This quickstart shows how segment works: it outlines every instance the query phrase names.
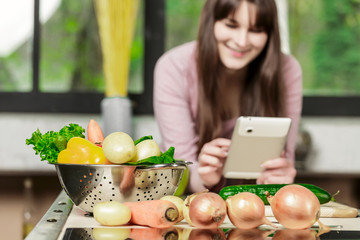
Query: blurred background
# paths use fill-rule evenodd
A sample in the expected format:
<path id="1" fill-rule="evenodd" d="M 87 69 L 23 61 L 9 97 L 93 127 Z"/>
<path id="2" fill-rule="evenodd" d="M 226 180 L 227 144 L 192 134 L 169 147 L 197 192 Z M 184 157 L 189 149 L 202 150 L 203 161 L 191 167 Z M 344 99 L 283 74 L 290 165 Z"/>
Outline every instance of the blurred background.
<path id="1" fill-rule="evenodd" d="M 53 167 L 41 161 L 31 148 L 25 145 L 25 139 L 31 137 L 31 133 L 37 129 L 44 133 L 50 130 L 57 130 L 70 123 L 77 123 L 86 128 L 90 118 L 103 122 L 100 105 L 106 90 L 103 67 L 103 55 L 94 0 L 14 0 L 10 1 L 0 0 L 0 94 L 0 208 L 0 230 L 4 239 L 23 239 L 23 226 L 34 224 L 38 221 L 62 190 Z M 296 181 L 316 184 L 333 193 L 340 189 L 338 201 L 356 207 L 360 207 L 359 193 L 360 187 L 360 96 L 360 0 L 277 0 L 283 51 L 293 55 L 299 60 L 303 70 L 304 104 L 296 155 L 298 174 Z M 130 53 L 130 63 L 127 92 L 132 105 L 132 137 L 136 138 L 146 135 L 153 135 L 154 139 L 160 142 L 161 138 L 153 116 L 152 99 L 153 66 L 163 52 L 177 45 L 196 39 L 199 16 L 204 0 L 140 0 L 134 24 L 135 28 Z"/>

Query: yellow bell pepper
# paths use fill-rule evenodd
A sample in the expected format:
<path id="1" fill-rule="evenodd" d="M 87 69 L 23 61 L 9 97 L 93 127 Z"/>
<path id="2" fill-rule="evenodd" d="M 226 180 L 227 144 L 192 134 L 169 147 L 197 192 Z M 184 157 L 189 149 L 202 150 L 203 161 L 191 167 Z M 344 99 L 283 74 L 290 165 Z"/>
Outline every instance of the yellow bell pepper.
<path id="1" fill-rule="evenodd" d="M 61 151 L 58 156 L 58 163 L 73 164 L 112 164 L 106 158 L 103 152 L 102 148 L 83 138 L 79 137 L 74 137 L 69 140 L 67 144 L 67 148 Z"/>

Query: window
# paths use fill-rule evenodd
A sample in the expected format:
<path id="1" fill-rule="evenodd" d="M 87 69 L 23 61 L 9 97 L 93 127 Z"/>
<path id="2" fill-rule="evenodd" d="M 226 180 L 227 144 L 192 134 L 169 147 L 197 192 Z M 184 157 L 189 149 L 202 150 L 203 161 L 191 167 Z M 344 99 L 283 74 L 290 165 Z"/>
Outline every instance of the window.
<path id="1" fill-rule="evenodd" d="M 0 3 L 0 31 L 7 33 L 7 38 L 0 39 L 0 103 L 0 112 L 55 112 L 100 113 L 100 103 L 104 96 L 104 79 L 101 64 L 98 30 L 92 0 L 73 1 L 69 0 L 14 0 Z M 287 12 L 280 21 L 289 27 L 289 37 L 284 45 L 289 46 L 292 54 L 298 59 L 303 68 L 304 82 L 304 98 L 303 115 L 360 116 L 360 83 L 357 79 L 360 74 L 360 52 L 358 48 L 360 40 L 360 29 L 359 25 L 360 5 L 359 0 L 276 0 Z M 129 85 L 129 96 L 133 102 L 134 114 L 152 114 L 152 87 L 153 69 L 157 60 L 164 51 L 182 43 L 196 39 L 200 12 L 205 0 L 155 0 L 149 1 L 142 0 L 139 9 L 135 39 L 132 51 L 131 83 Z M 7 9 L 12 6 L 25 6 L 14 11 Z M 18 41 L 10 40 L 14 38 L 23 39 Z"/>
<path id="2" fill-rule="evenodd" d="M 359 77 L 360 75 L 360 52 L 359 48 L 360 38 L 360 2 L 356 0 L 289 0 L 288 5 L 290 44 L 291 52 L 299 61 L 302 67 L 303 71 L 304 103 L 304 113 L 315 115 L 321 114 L 336 115 L 359 115 L 359 107 L 360 85 Z"/>
<path id="3" fill-rule="evenodd" d="M 104 96 L 105 83 L 102 66 L 102 52 L 96 15 L 94 1 L 90 0 L 73 1 L 69 0 L 15 0 L 0 3 L 0 11 L 7 14 L 1 14 L 3 27 L 0 25 L 3 32 L 10 32 L 9 38 L 4 38 L 0 43 L 0 101 L 9 103 L 0 105 L 0 111 L 21 112 L 59 112 L 92 113 L 100 112 L 100 103 Z M 154 45 L 153 41 L 158 39 L 158 33 L 163 31 L 162 15 L 153 13 L 158 9 L 163 9 L 161 0 L 153 4 L 146 4 L 145 0 L 140 0 L 135 30 L 131 52 L 130 79 L 128 86 L 129 97 L 133 100 L 134 113 L 145 114 L 152 112 L 152 86 L 152 71 L 154 62 L 163 51 L 162 41 L 157 41 L 158 47 L 147 48 L 147 53 L 145 50 L 146 46 Z M 155 35 L 145 35 L 144 27 Z M 28 4 L 19 10 L 17 6 Z"/>

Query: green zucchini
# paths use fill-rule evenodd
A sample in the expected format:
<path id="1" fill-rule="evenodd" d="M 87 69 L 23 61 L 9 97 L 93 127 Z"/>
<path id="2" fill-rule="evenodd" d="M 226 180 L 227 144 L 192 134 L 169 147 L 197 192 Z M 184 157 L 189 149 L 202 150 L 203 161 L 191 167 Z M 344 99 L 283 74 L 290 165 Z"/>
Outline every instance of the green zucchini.
<path id="1" fill-rule="evenodd" d="M 279 189 L 284 186 L 290 184 L 258 184 L 254 185 L 237 185 L 227 186 L 221 189 L 219 193 L 220 196 L 225 200 L 229 197 L 241 192 L 250 192 L 255 194 L 260 197 L 263 201 L 265 205 L 269 205 L 266 195 L 267 197 L 266 192 L 269 192 L 269 195 L 274 196 Z M 331 195 L 325 190 L 321 188 L 311 184 L 298 184 L 307 188 L 313 192 L 317 197 L 319 200 L 320 204 L 323 204 L 328 202 L 333 199 Z"/>

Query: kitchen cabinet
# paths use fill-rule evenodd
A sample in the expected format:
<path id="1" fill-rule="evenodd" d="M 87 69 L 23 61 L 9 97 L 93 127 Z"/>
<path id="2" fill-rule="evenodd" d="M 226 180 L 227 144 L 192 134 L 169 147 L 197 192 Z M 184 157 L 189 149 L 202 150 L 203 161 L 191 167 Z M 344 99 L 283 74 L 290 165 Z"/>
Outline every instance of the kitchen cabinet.
<path id="1" fill-rule="evenodd" d="M 51 173 L 22 171 L 0 171 L 0 210 L 1 214 L 0 219 L 0 225 L 1 239 L 7 239 L 18 240 L 23 239 L 22 235 L 22 231 L 24 220 L 24 208 L 29 205 L 24 195 L 24 179 L 31 179 L 33 187 L 32 189 L 33 195 L 33 200 L 30 204 L 30 207 L 34 209 L 31 216 L 31 221 L 38 222 L 52 204 L 62 189 L 57 176 L 55 172 Z"/>

